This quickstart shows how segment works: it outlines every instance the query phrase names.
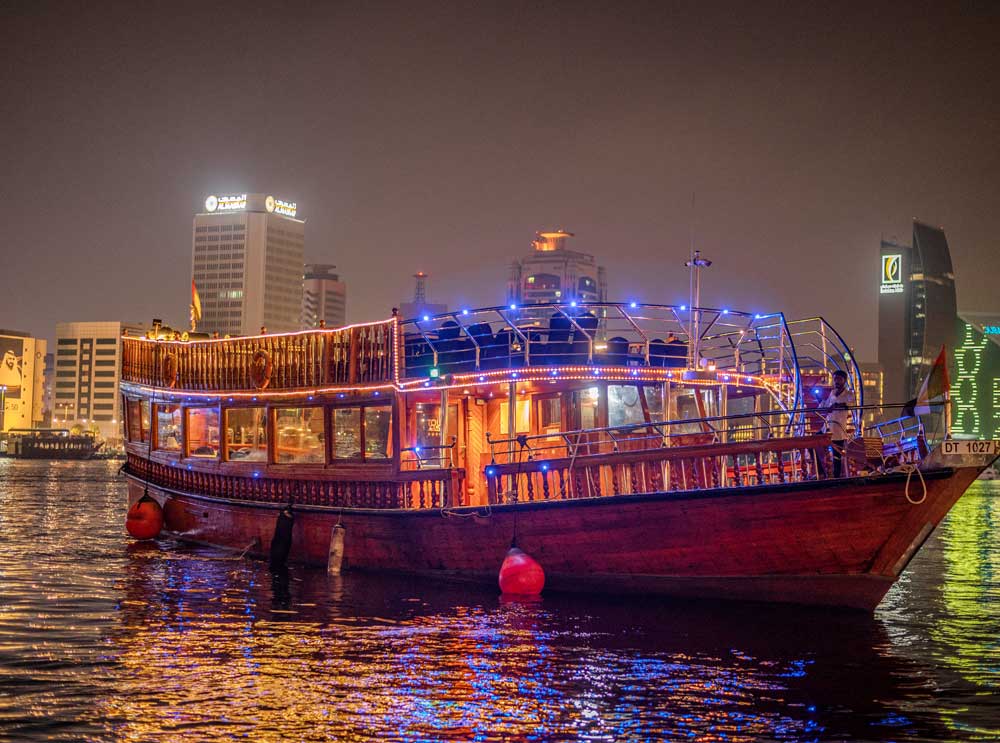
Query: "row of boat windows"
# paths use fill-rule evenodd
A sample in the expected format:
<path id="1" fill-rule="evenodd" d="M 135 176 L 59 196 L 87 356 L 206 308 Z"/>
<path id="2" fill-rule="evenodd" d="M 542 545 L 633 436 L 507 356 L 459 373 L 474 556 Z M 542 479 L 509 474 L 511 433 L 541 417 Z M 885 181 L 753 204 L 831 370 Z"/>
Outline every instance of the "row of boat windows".
<path id="1" fill-rule="evenodd" d="M 228 408 L 221 410 L 217 407 L 184 407 L 174 404 L 158 404 L 151 406 L 149 400 L 130 400 L 127 406 L 127 433 L 130 441 L 149 443 L 151 438 L 154 450 L 180 453 L 185 457 L 231 461 L 322 464 L 328 461 L 376 462 L 389 460 L 392 455 L 391 435 L 392 409 L 388 404 L 327 408 L 321 406 Z M 273 438 L 268 435 L 268 429 L 274 430 Z"/>

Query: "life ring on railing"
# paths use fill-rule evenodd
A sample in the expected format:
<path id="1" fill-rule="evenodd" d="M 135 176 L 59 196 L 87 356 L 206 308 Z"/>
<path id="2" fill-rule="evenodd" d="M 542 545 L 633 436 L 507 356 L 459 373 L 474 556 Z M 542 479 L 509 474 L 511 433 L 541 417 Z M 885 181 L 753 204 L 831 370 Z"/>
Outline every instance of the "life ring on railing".
<path id="1" fill-rule="evenodd" d="M 273 363 L 270 355 L 265 349 L 258 349 L 254 353 L 251 359 L 250 368 L 250 378 L 255 387 L 259 390 L 265 389 L 269 384 L 273 370 Z"/>
<path id="2" fill-rule="evenodd" d="M 168 353 L 163 358 L 161 364 L 161 372 L 164 386 L 168 388 L 174 388 L 177 383 L 179 365 L 176 353 Z"/>

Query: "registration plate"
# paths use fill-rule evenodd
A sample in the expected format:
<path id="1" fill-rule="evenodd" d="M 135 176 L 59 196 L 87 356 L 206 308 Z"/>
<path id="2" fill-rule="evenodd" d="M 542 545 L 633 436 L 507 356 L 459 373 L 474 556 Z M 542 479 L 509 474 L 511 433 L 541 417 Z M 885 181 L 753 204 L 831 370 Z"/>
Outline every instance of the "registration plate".
<path id="1" fill-rule="evenodd" d="M 995 455 L 1000 454 L 1000 440 L 947 440 L 941 443 L 941 453 L 946 456 L 977 455 Z"/>

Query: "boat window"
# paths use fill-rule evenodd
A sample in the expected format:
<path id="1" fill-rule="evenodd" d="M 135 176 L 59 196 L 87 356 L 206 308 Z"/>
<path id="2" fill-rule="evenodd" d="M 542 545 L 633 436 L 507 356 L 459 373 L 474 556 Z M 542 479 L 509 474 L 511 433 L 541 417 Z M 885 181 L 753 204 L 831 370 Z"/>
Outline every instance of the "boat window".
<path id="1" fill-rule="evenodd" d="M 333 410 L 333 459 L 362 459 L 362 434 L 361 409 L 356 407 L 350 408 L 337 408 Z"/>
<path id="2" fill-rule="evenodd" d="M 387 405 L 335 408 L 332 414 L 333 444 L 333 458 L 359 460 L 363 461 L 388 459 L 391 455 L 391 406 Z"/>
<path id="3" fill-rule="evenodd" d="M 275 410 L 275 463 L 325 463 L 325 437 L 324 408 L 317 406 L 298 408 L 279 408 Z"/>
<path id="4" fill-rule="evenodd" d="M 540 432 L 556 432 L 560 431 L 562 426 L 561 409 L 561 397 L 557 394 L 537 399 L 537 408 Z"/>
<path id="5" fill-rule="evenodd" d="M 659 387 L 638 385 L 612 385 L 608 385 L 608 425 L 613 427 L 663 420 L 663 413 L 662 397 Z"/>
<path id="6" fill-rule="evenodd" d="M 126 416 L 127 436 L 129 441 L 138 442 L 143 440 L 142 433 L 140 406 L 140 399 L 127 399 Z"/>
<path id="7" fill-rule="evenodd" d="M 530 433 L 530 401 L 526 395 L 520 395 L 515 402 L 515 421 L 516 433 Z M 500 415 L 499 419 L 500 429 L 500 433 L 504 435 L 508 434 L 509 428 L 509 410 L 507 401 L 500 400 Z"/>
<path id="8" fill-rule="evenodd" d="M 156 419 L 157 423 L 156 434 L 156 448 L 164 450 L 180 450 L 182 441 L 181 424 L 181 409 L 179 405 L 159 404 L 156 407 Z"/>
<path id="9" fill-rule="evenodd" d="M 391 406 L 367 406 L 364 410 L 364 443 L 365 459 L 388 459 L 391 454 L 390 446 L 391 412 Z"/>
<path id="10" fill-rule="evenodd" d="M 127 405 L 126 416 L 128 440 L 136 442 L 148 442 L 149 436 L 150 414 L 150 404 L 148 400 L 142 399 L 127 399 Z"/>
<path id="11" fill-rule="evenodd" d="M 194 457 L 213 458 L 217 457 L 220 443 L 219 428 L 219 412 L 217 408 L 189 408 L 186 410 L 187 418 L 186 424 L 188 455 Z"/>
<path id="12" fill-rule="evenodd" d="M 574 424 L 576 428 L 583 429 L 595 428 L 598 424 L 599 389 L 595 386 L 575 391 L 572 394 L 572 409 L 575 413 L 574 418 Z"/>
<path id="13" fill-rule="evenodd" d="M 226 409 L 225 413 L 227 442 L 226 449 L 226 460 L 231 461 L 246 461 L 267 462 L 266 410 L 262 407 Z"/>

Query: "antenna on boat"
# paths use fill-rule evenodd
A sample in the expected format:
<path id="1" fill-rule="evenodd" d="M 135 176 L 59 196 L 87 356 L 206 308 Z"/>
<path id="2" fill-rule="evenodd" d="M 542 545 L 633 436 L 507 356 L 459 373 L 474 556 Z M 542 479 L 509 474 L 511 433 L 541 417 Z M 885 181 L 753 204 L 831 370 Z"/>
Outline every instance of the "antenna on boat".
<path id="1" fill-rule="evenodd" d="M 690 258 L 684 265 L 689 268 L 689 303 L 688 307 L 689 319 L 689 341 L 688 346 L 689 352 L 688 367 L 696 366 L 699 355 L 700 327 L 700 311 L 696 311 L 700 306 L 700 270 L 712 266 L 712 261 L 701 257 L 700 250 L 694 249 L 694 219 L 695 193 L 692 191 L 692 209 L 690 239 Z"/>

